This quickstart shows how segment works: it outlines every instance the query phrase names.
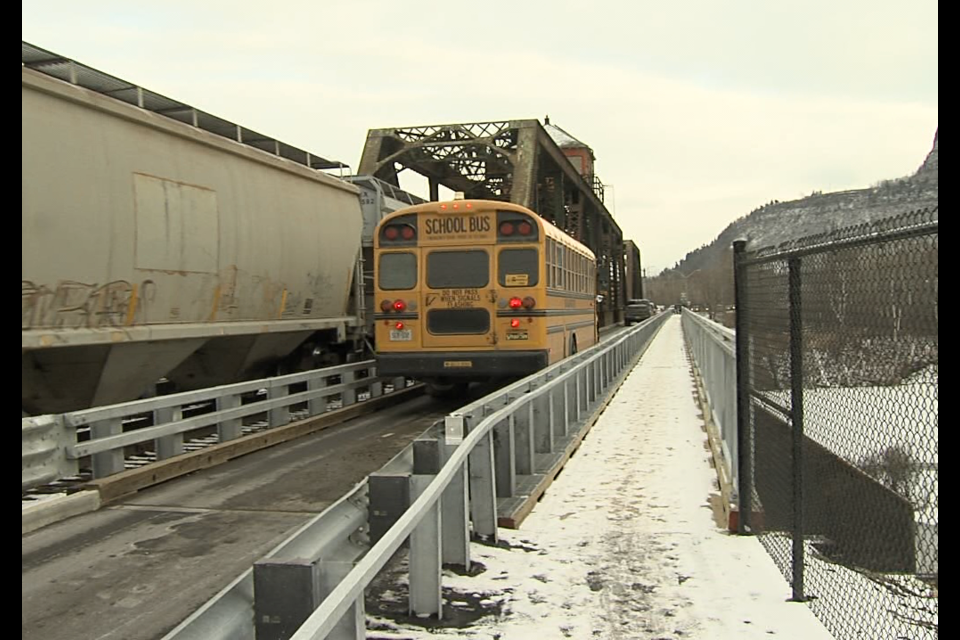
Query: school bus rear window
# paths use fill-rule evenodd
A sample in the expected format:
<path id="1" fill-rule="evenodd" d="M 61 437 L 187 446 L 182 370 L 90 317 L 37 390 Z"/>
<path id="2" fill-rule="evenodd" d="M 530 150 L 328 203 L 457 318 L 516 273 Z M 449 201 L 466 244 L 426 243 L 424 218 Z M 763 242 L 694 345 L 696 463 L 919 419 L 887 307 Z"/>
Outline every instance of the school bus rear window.
<path id="1" fill-rule="evenodd" d="M 417 282 L 417 260 L 415 254 L 407 252 L 401 253 L 384 253 L 380 255 L 379 264 L 379 285 L 382 290 L 404 290 L 413 289 Z"/>
<path id="2" fill-rule="evenodd" d="M 510 287 L 530 287 L 537 286 L 539 282 L 539 266 L 538 253 L 536 249 L 527 248 L 523 249 L 504 249 L 498 255 L 498 281 L 501 286 Z"/>
<path id="3" fill-rule="evenodd" d="M 489 254 L 483 250 L 466 250 L 464 251 L 434 251 L 429 254 L 427 260 L 427 285 L 433 289 L 458 288 L 476 288 L 488 286 L 489 280 Z"/>

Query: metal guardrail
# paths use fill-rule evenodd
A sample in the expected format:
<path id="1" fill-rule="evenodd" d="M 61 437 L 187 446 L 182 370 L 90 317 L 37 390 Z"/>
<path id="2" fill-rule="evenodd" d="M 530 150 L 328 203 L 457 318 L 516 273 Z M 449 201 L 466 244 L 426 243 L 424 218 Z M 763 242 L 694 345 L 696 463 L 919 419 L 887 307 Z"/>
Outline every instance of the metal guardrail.
<path id="1" fill-rule="evenodd" d="M 718 426 L 724 470 L 736 491 L 738 487 L 738 460 L 736 340 L 734 331 L 685 308 L 681 311 L 683 331 L 702 381 L 713 424 Z"/>
<path id="2" fill-rule="evenodd" d="M 152 446 L 159 461 L 184 453 L 184 434 L 201 429 L 215 429 L 219 442 L 234 440 L 242 435 L 244 419 L 259 415 L 265 418 L 267 428 L 282 426 L 294 419 L 322 414 L 332 409 L 355 404 L 364 391 L 370 399 L 384 395 L 384 386 L 392 383 L 395 390 L 407 386 L 404 378 L 378 378 L 374 360 L 158 397 L 52 416 L 22 418 L 22 490 L 78 473 L 80 460 L 90 457 L 94 480 L 125 471 L 125 449 L 136 446 Z M 292 412 L 299 407 L 299 415 Z"/>
<path id="3" fill-rule="evenodd" d="M 49 483 L 75 472 L 74 466 L 68 462 L 63 454 L 68 443 L 64 441 L 65 431 L 62 417 L 54 415 L 22 418 L 21 426 L 22 432 L 22 473 L 21 482 L 22 490 Z"/>
<path id="4" fill-rule="evenodd" d="M 435 427 L 354 490 L 351 496 L 367 495 L 366 501 L 345 497 L 350 504 L 366 505 L 368 523 L 335 515 L 343 501 L 318 516 L 286 544 L 306 551 L 285 560 L 275 551 L 231 585 L 166 636 L 165 640 L 212 638 L 304 639 L 365 637 L 364 590 L 405 542 L 409 540 L 410 610 L 419 616 L 441 614 L 441 563 L 470 566 L 470 533 L 497 540 L 497 500 L 514 496 L 517 475 L 534 471 L 536 456 L 549 453 L 583 435 L 603 405 L 669 316 L 663 313 L 603 343 L 496 392 L 447 416 L 440 429 Z M 389 528 L 376 532 L 372 524 L 380 512 L 375 503 L 382 479 L 395 480 L 385 486 L 407 492 L 410 504 Z M 355 546 L 368 538 L 372 547 L 358 560 Z"/>

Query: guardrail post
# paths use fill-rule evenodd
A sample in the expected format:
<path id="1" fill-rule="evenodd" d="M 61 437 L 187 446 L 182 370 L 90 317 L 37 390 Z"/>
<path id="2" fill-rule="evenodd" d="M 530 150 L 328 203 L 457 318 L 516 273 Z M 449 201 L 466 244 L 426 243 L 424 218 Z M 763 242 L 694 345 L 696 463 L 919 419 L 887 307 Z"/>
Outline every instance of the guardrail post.
<path id="1" fill-rule="evenodd" d="M 284 640 L 289 639 L 321 602 L 320 588 L 320 570 L 317 562 L 304 559 L 285 560 L 264 560 L 256 562 L 253 568 L 254 590 L 254 622 L 257 640 Z"/>
<path id="2" fill-rule="evenodd" d="M 91 455 L 93 479 L 103 478 L 120 472 L 124 470 L 124 458 L 123 449 L 121 448 Z M 112 418 L 92 423 L 90 429 L 92 441 L 98 439 L 121 434 L 123 430 L 121 418 Z"/>
<path id="3" fill-rule="evenodd" d="M 383 381 L 378 377 L 378 373 L 375 366 L 371 366 L 368 370 L 368 376 L 372 381 L 369 387 L 371 399 L 379 397 L 383 395 Z"/>
<path id="4" fill-rule="evenodd" d="M 413 448 L 413 474 L 418 475 L 436 475 L 439 471 L 442 465 L 440 442 L 432 438 L 416 439 L 412 444 Z M 411 503 L 414 498 L 411 496 Z"/>
<path id="5" fill-rule="evenodd" d="M 447 564 L 461 565 L 468 571 L 470 567 L 469 529 L 469 505 L 467 464 L 464 464 L 454 476 L 445 490 L 441 499 L 442 549 L 442 561 Z M 444 464 L 457 448 L 458 444 L 444 444 L 441 448 Z"/>
<path id="6" fill-rule="evenodd" d="M 289 421 L 290 417 L 289 405 L 269 409 L 268 414 L 268 424 L 270 428 L 286 425 Z M 289 395 L 289 386 L 286 384 L 271 384 L 268 388 L 268 399 L 271 400 L 282 398 Z"/>
<path id="7" fill-rule="evenodd" d="M 494 542 L 498 540 L 497 521 L 496 482 L 494 463 L 494 446 L 492 430 L 476 444 L 469 457 L 470 503 L 471 514 L 475 533 L 488 538 Z"/>
<path id="8" fill-rule="evenodd" d="M 533 400 L 530 404 L 531 420 L 534 426 L 534 430 L 536 437 L 536 443 L 535 452 L 540 453 L 551 453 L 554 449 L 554 441 L 555 435 L 552 416 L 552 391 L 551 393 L 542 395 Z"/>
<path id="9" fill-rule="evenodd" d="M 409 578 L 409 605 L 411 615 L 422 616 L 426 615 L 442 617 L 441 567 L 441 515 L 439 504 L 435 503 L 425 513 L 424 517 L 410 535 Z M 414 475 L 411 479 L 412 502 L 424 492 L 434 478 L 432 475 L 428 476 Z"/>
<path id="10" fill-rule="evenodd" d="M 496 496 L 501 497 L 511 497 L 515 494 L 516 480 L 516 450 L 515 429 L 512 415 L 510 418 L 502 421 L 493 427 L 496 486 Z"/>
<path id="11" fill-rule="evenodd" d="M 596 363 L 592 362 L 585 367 L 586 381 L 586 386 L 587 400 L 585 409 L 591 405 L 596 398 L 597 390 L 597 385 L 596 381 L 597 375 L 597 370 Z"/>
<path id="12" fill-rule="evenodd" d="M 411 503 L 410 496 L 410 475 L 406 473 L 378 473 L 368 475 L 368 490 L 369 502 L 368 513 L 369 533 L 371 544 L 375 544 L 393 525 L 402 515 Z"/>
<path id="13" fill-rule="evenodd" d="M 555 428 L 555 433 L 560 437 L 566 437 L 569 430 L 570 420 L 572 413 L 571 406 L 573 397 L 570 391 L 571 382 L 565 381 L 560 389 L 555 391 L 555 396 L 553 400 L 552 414 L 552 418 Z"/>
<path id="14" fill-rule="evenodd" d="M 217 428 L 220 442 L 225 442 L 239 438 L 242 434 L 242 418 L 230 418 L 219 422 Z M 218 411 L 223 411 L 238 408 L 242 405 L 242 399 L 240 395 L 231 394 L 226 396 L 221 397 L 216 400 L 216 406 Z"/>
<path id="15" fill-rule="evenodd" d="M 534 471 L 534 462 L 535 440 L 534 425 L 532 413 L 532 403 L 528 402 L 525 407 L 520 407 L 512 414 L 510 419 L 513 423 L 513 431 L 515 439 L 515 465 L 516 473 L 520 475 L 532 475 Z"/>
<path id="16" fill-rule="evenodd" d="M 585 412 L 587 408 L 587 401 L 588 393 L 587 388 L 589 379 L 587 366 L 585 367 L 576 374 L 575 381 L 575 422 L 578 423 Z"/>
<path id="17" fill-rule="evenodd" d="M 308 412 L 310 416 L 318 415 L 324 413 L 328 410 L 328 397 L 323 395 L 308 399 Z M 307 380 L 307 388 L 308 392 L 318 391 L 325 388 L 329 385 L 327 378 L 322 376 L 318 376 Z"/>
<path id="18" fill-rule="evenodd" d="M 157 460 L 163 460 L 182 454 L 184 450 L 184 437 L 183 433 L 179 433 L 159 438 L 155 441 Z M 180 420 L 182 417 L 182 407 L 164 407 L 158 409 L 153 412 L 153 421 L 155 426 Z"/>
<path id="19" fill-rule="evenodd" d="M 325 640 L 364 640 L 366 636 L 365 606 L 363 597 L 359 597 L 327 636 Z M 320 565 L 320 585 L 321 601 L 326 598 L 354 567 L 354 563 L 343 561 L 321 560 Z"/>
<path id="20" fill-rule="evenodd" d="M 341 376 L 341 383 L 345 386 L 341 393 L 342 405 L 344 408 L 355 403 L 356 403 L 357 395 L 356 390 L 352 385 L 356 380 L 356 372 L 351 370 L 352 371 L 345 371 Z M 379 382 L 381 395 L 382 393 L 382 382 Z M 373 396 L 373 390 L 371 387 L 371 396 Z"/>

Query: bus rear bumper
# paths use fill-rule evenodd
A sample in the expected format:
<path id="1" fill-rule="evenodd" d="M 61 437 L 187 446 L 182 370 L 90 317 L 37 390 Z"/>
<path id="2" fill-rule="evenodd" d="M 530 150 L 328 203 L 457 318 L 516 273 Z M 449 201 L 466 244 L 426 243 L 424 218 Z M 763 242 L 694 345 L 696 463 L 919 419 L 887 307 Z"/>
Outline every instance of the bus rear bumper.
<path id="1" fill-rule="evenodd" d="M 513 377 L 527 375 L 545 368 L 549 362 L 549 353 L 545 349 L 536 351 L 484 352 L 446 352 L 433 354 L 421 352 L 380 354 L 376 355 L 378 376 L 407 376 L 415 378 L 449 378 L 470 379 L 500 377 Z"/>

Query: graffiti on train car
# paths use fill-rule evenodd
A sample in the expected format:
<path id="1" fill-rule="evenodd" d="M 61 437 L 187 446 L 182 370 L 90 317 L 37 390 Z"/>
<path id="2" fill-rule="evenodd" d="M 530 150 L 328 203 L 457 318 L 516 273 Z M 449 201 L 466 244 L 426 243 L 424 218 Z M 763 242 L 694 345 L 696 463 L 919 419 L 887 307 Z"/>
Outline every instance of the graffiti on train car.
<path id="1" fill-rule="evenodd" d="M 139 283 L 117 280 L 103 284 L 72 281 L 61 281 L 52 287 L 26 280 L 22 280 L 22 308 L 21 325 L 22 329 L 41 327 L 65 328 L 126 326 L 146 322 L 147 310 L 156 293 L 156 282 L 148 279 Z"/>

